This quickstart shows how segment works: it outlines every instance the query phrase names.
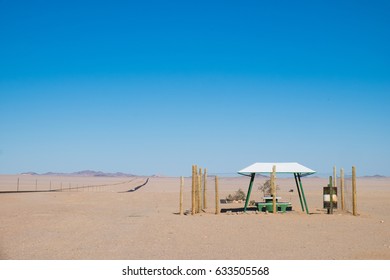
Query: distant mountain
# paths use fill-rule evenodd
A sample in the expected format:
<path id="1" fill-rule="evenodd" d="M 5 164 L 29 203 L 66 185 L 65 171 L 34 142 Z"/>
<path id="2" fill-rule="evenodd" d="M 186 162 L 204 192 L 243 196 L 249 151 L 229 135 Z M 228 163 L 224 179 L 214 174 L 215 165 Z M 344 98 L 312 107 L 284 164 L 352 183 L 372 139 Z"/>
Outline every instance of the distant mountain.
<path id="1" fill-rule="evenodd" d="M 386 178 L 386 176 L 380 175 L 376 174 L 378 175 L 367 176 L 363 176 L 363 178 Z"/>
<path id="2" fill-rule="evenodd" d="M 21 175 L 39 175 L 37 173 L 33 172 L 23 172 L 25 173 L 21 173 Z"/>
<path id="3" fill-rule="evenodd" d="M 71 173 L 63 173 L 49 172 L 41 174 L 40 174 L 33 172 L 29 172 L 23 173 L 21 174 L 28 175 L 35 175 L 56 176 L 70 176 L 91 177 L 132 177 L 136 175 L 119 172 L 113 173 L 108 173 L 100 171 L 86 170 L 82 170 L 84 171 L 79 171 Z"/>

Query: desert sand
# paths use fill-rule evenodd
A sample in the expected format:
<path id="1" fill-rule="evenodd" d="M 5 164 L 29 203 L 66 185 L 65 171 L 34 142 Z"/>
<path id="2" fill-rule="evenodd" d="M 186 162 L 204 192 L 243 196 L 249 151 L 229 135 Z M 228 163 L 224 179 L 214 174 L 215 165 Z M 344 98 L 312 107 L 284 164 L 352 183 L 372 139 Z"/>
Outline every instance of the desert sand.
<path id="1" fill-rule="evenodd" d="M 15 191 L 19 180 L 19 193 L 0 193 L 0 259 L 32 260 L 95 259 L 109 260 L 130 259 L 191 259 L 195 260 L 228 259 L 324 260 L 335 259 L 390 259 L 390 178 L 357 178 L 358 217 L 346 211 L 336 210 L 333 215 L 327 215 L 322 206 L 322 187 L 327 184 L 327 179 L 304 177 L 303 183 L 310 214 L 302 213 L 293 178 L 278 178 L 276 183 L 279 187 L 278 194 L 283 200 L 292 202 L 294 211 L 274 214 L 250 211 L 246 214 L 225 212 L 225 208 L 242 208 L 244 203 L 220 204 L 224 212 L 215 216 L 214 178 L 208 177 L 207 208 L 204 213 L 195 215 L 178 215 L 180 178 L 150 178 L 148 184 L 133 192 L 125 192 L 143 184 L 147 177 L 119 178 L 41 176 L 37 175 L 0 175 L 0 191 Z M 232 194 L 240 188 L 246 192 L 250 180 L 246 177 L 220 178 L 220 199 Z M 185 178 L 184 209 L 190 209 L 191 178 Z M 266 178 L 260 178 L 255 181 L 251 199 L 261 202 L 263 194 L 256 189 Z M 62 191 L 42 191 L 62 187 Z M 21 192 L 29 190 L 42 192 Z M 93 187 L 81 188 L 88 185 Z"/>

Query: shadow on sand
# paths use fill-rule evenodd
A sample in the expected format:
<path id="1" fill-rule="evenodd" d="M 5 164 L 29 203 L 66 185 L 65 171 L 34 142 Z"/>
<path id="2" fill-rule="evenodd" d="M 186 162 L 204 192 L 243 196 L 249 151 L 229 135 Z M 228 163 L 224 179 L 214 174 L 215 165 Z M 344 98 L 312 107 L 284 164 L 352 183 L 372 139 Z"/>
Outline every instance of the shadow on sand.
<path id="1" fill-rule="evenodd" d="M 146 179 L 148 180 L 144 181 L 146 182 L 142 184 L 138 186 L 137 186 L 132 189 L 122 192 L 118 192 L 121 193 L 134 192 L 141 188 L 147 184 L 149 180 L 149 178 Z"/>

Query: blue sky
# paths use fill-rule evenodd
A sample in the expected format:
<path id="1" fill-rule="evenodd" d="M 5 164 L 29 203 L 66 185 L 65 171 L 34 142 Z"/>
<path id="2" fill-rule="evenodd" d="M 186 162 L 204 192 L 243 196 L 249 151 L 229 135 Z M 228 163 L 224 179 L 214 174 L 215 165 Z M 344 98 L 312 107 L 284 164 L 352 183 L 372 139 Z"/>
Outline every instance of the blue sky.
<path id="1" fill-rule="evenodd" d="M 389 1 L 62 1 L 4 1 L 0 2 L 0 174 L 34 171 L 40 173 L 49 171 L 68 172 L 89 169 L 111 172 L 120 171 L 143 175 L 160 174 L 176 176 L 190 174 L 192 163 L 207 167 L 211 173 L 232 173 L 254 162 L 297 161 L 323 174 L 332 172 L 333 165 L 349 170 L 355 164 L 360 175 L 390 175 L 388 164 L 390 136 L 390 17 Z"/>

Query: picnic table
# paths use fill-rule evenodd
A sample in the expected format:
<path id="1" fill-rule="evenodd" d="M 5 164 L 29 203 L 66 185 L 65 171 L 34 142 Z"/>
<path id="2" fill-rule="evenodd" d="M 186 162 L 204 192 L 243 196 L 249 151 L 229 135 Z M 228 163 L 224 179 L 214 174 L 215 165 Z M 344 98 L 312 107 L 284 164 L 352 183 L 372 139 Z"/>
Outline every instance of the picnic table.
<path id="1" fill-rule="evenodd" d="M 269 212 L 273 212 L 273 197 L 271 196 L 265 196 L 267 197 L 263 197 L 264 202 L 258 202 L 257 204 L 258 210 L 263 212 L 267 211 Z M 280 201 L 281 197 L 276 197 L 276 203 L 277 211 L 283 213 L 287 211 L 291 211 L 292 210 L 292 206 L 290 202 L 282 202 Z"/>

